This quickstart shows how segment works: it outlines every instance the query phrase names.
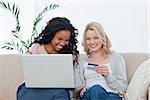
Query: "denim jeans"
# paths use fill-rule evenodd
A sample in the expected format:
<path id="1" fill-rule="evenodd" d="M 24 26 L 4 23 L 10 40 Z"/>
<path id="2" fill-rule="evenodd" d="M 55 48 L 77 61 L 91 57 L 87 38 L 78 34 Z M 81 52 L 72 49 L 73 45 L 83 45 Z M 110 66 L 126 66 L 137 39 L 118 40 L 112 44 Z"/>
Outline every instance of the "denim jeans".
<path id="1" fill-rule="evenodd" d="M 17 91 L 17 100 L 70 100 L 70 98 L 69 91 L 65 89 L 45 88 L 27 88 L 25 87 L 25 83 L 21 85 L 20 85 Z"/>
<path id="2" fill-rule="evenodd" d="M 99 85 L 94 85 L 94 86 L 88 89 L 86 93 L 85 91 L 83 98 L 82 96 L 81 100 L 122 100 L 121 96 L 120 98 L 119 95 L 114 93 L 108 92 L 102 87 Z"/>

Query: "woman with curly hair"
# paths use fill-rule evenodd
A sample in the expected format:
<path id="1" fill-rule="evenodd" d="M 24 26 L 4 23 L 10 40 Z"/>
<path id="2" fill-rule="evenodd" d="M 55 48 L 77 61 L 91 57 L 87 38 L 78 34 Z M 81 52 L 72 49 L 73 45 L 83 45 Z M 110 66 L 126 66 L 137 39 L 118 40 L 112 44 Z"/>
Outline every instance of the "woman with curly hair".
<path id="1" fill-rule="evenodd" d="M 47 24 L 44 30 L 39 35 L 31 45 L 28 51 L 27 50 L 27 54 L 72 54 L 74 57 L 74 65 L 77 61 L 77 57 L 79 52 L 78 53 L 77 46 L 77 42 L 78 42 L 76 38 L 78 34 L 78 33 L 77 29 L 73 26 L 67 18 L 61 17 L 58 17 L 51 19 Z M 23 83 L 23 84 L 19 86 L 17 93 L 17 100 L 70 100 L 70 98 L 69 91 L 66 89 L 62 89 L 58 88 L 54 89 L 50 88 L 27 88 L 25 87 L 25 83 Z"/>

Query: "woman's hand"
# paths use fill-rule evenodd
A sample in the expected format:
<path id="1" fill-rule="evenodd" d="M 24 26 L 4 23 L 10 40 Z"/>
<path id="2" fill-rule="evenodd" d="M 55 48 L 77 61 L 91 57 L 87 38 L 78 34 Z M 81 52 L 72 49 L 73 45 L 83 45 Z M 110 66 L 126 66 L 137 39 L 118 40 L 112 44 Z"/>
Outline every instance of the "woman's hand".
<path id="1" fill-rule="evenodd" d="M 107 66 L 97 66 L 99 67 L 95 67 L 97 68 L 95 69 L 97 73 L 104 75 L 102 76 L 107 76 L 109 74 L 109 70 Z"/>
<path id="2" fill-rule="evenodd" d="M 80 93 L 80 97 L 82 97 L 87 90 L 87 87 L 83 87 Z"/>

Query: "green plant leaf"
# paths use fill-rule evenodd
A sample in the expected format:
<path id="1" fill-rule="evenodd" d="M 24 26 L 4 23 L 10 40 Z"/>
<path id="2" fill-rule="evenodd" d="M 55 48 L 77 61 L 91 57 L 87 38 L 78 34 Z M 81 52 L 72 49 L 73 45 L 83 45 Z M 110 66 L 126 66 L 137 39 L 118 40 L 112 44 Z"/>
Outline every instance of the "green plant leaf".
<path id="1" fill-rule="evenodd" d="M 5 3 L 3 2 L 1 2 L 4 8 L 7 9 L 7 7 Z"/>
<path id="2" fill-rule="evenodd" d="M 0 7 L 2 7 L 2 0 L 0 3 Z"/>
<path id="3" fill-rule="evenodd" d="M 17 15 L 18 9 L 18 5 L 15 10 L 15 15 Z"/>
<path id="4" fill-rule="evenodd" d="M 11 10 L 10 5 L 11 4 L 7 3 L 7 6 L 9 10 Z"/>
<path id="5" fill-rule="evenodd" d="M 14 48 L 8 46 L 4 46 L 1 48 L 6 49 L 13 50 Z"/>
<path id="6" fill-rule="evenodd" d="M 9 42 L 5 42 L 6 45 L 9 46 L 7 45 L 12 46 L 13 44 Z"/>
<path id="7" fill-rule="evenodd" d="M 19 46 L 19 43 L 18 42 L 16 44 L 18 50 Z"/>
<path id="8" fill-rule="evenodd" d="M 14 15 L 15 7 L 15 3 L 13 5 L 12 12 Z"/>
<path id="9" fill-rule="evenodd" d="M 24 53 L 22 48 L 21 48 L 18 50 L 22 53 Z"/>
<path id="10" fill-rule="evenodd" d="M 20 38 L 18 35 L 14 34 L 13 35 L 14 37 L 19 38 Z"/>
<path id="11" fill-rule="evenodd" d="M 56 4 L 51 4 L 45 7 L 38 15 L 35 19 L 33 24 L 32 33 L 30 37 L 25 41 L 22 40 L 20 33 L 20 28 L 21 30 L 19 18 L 20 10 L 18 6 L 14 3 L 12 4 L 14 5 L 10 5 L 10 4 L 8 1 L 7 4 L 5 2 L 1 1 L 0 2 L 0 7 L 1 7 L 9 11 L 13 14 L 16 19 L 16 25 L 15 29 L 14 29 L 11 31 L 13 36 L 13 40 L 12 38 L 11 42 L 6 42 L 2 45 L 2 49 L 3 48 L 11 50 L 14 49 L 22 53 L 24 53 L 26 49 L 27 50 L 28 50 L 30 45 L 34 40 L 35 36 L 36 38 L 38 34 L 37 28 L 36 30 L 37 26 L 42 19 L 45 13 L 49 11 L 58 7 L 60 6 Z"/>
<path id="12" fill-rule="evenodd" d="M 4 42 L 4 43 L 1 48 L 6 49 L 10 49 L 8 50 L 12 49 L 10 50 L 14 49 L 13 44 L 9 42 Z"/>
<path id="13" fill-rule="evenodd" d="M 45 7 L 43 11 L 44 12 L 46 12 L 48 9 L 48 7 Z"/>
<path id="14" fill-rule="evenodd" d="M 17 19 L 18 17 L 20 12 L 20 8 L 16 14 Z"/>

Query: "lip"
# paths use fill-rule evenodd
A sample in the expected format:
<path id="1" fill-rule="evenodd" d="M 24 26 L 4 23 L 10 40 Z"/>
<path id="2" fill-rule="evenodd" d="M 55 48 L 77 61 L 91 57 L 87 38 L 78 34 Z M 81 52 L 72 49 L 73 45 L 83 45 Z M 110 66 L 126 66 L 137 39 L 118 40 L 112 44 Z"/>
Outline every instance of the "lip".
<path id="1" fill-rule="evenodd" d="M 58 46 L 55 48 L 59 49 L 59 50 L 63 48 L 63 46 Z"/>
<path id="2" fill-rule="evenodd" d="M 96 48 L 96 45 L 90 45 L 90 48 Z"/>

